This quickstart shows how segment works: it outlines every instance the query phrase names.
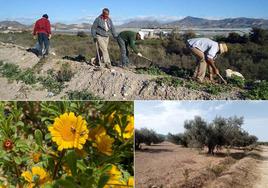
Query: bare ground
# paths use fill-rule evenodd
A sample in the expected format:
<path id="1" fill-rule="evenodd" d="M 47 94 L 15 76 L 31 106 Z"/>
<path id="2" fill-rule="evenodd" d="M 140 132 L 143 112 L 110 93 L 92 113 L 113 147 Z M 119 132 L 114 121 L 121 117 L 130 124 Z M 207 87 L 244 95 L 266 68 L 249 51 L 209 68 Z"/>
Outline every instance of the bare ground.
<path id="1" fill-rule="evenodd" d="M 252 187 L 259 174 L 256 171 L 256 166 L 258 162 L 258 154 L 253 152 L 244 157 L 244 152 L 239 150 L 231 150 L 231 153 L 229 157 L 224 153 L 219 153 L 215 156 L 209 156 L 194 149 L 184 148 L 167 142 L 162 143 L 162 144 L 150 146 L 143 146 L 143 151 L 136 151 L 135 156 L 135 172 L 136 188 L 181 188 L 179 187 L 187 188 L 199 188 L 203 187 L 212 188 L 228 188 L 232 187 L 237 188 L 248 187 Z"/>
<path id="2" fill-rule="evenodd" d="M 156 76 L 137 74 L 130 70 L 126 70 L 116 67 L 111 70 L 103 68 L 100 71 L 96 71 L 96 67 L 82 63 L 65 60 L 55 56 L 50 56 L 42 65 L 34 54 L 26 52 L 26 48 L 12 44 L 0 43 L 0 61 L 4 61 L 4 63 L 11 63 L 19 65 L 21 69 L 37 67 L 39 69 L 38 73 L 42 75 L 46 73 L 49 69 L 59 70 L 62 64 L 70 64 L 75 74 L 71 81 L 67 83 L 65 89 L 58 95 L 51 97 L 48 96 L 48 91 L 44 89 L 39 85 L 35 86 L 30 86 L 23 83 L 11 83 L 5 78 L 1 77 L 0 88 L 0 100 L 59 100 L 66 95 L 67 91 L 79 91 L 86 90 L 99 97 L 106 100 L 141 100 L 145 99 L 172 100 L 198 100 L 196 99 L 205 100 L 220 99 L 227 100 L 225 99 L 233 100 L 241 98 L 239 91 L 235 90 L 220 94 L 221 95 L 212 95 L 206 92 L 193 90 L 183 87 L 173 87 L 164 85 L 160 86 L 152 80 L 154 80 L 159 77 Z"/>
<path id="3" fill-rule="evenodd" d="M 259 164 L 258 165 L 259 172 L 260 176 L 259 181 L 258 180 L 254 187 L 257 188 L 268 188 L 268 149 L 267 145 L 265 148 L 263 145 L 262 149 L 263 151 L 261 155 L 261 159 Z"/>

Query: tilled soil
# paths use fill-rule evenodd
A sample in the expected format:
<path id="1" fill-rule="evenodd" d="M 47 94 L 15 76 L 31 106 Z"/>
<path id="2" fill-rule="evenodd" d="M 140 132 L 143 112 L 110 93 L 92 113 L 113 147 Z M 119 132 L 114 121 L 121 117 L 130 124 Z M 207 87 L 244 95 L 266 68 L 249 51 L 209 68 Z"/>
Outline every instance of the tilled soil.
<path id="1" fill-rule="evenodd" d="M 150 146 L 143 146 L 143 151 L 136 151 L 135 156 L 135 172 L 136 188 L 147 188 L 152 187 L 157 188 L 161 187 L 168 188 L 174 188 L 179 187 L 185 184 L 187 178 L 190 179 L 196 177 L 205 172 L 207 168 L 211 165 L 216 165 L 224 159 L 219 157 L 214 157 L 208 156 L 204 154 L 199 154 L 198 151 L 187 148 L 183 148 L 180 146 L 175 145 L 168 142 L 163 143 L 158 145 Z M 189 176 L 187 177 L 187 170 Z"/>
<path id="2" fill-rule="evenodd" d="M 210 100 L 214 99 L 233 100 L 241 98 L 239 91 L 235 90 L 217 95 L 212 95 L 203 91 L 192 90 L 184 87 L 175 87 L 164 85 L 158 85 L 154 80 L 159 77 L 156 76 L 137 74 L 132 70 L 127 70 L 116 67 L 111 69 L 102 68 L 98 70 L 93 66 L 73 61 L 65 60 L 55 56 L 51 56 L 41 63 L 39 59 L 33 54 L 29 52 L 26 52 L 26 48 L 12 44 L 0 43 L 0 61 L 4 61 L 4 63 L 11 63 L 19 65 L 21 69 L 32 68 L 38 67 L 37 74 L 46 74 L 48 70 L 52 69 L 58 71 L 62 64 L 69 64 L 75 74 L 71 81 L 66 83 L 65 89 L 59 94 L 51 97 L 48 91 L 39 87 L 26 85 L 23 83 L 8 83 L 6 79 L 2 77 L 3 83 L 0 84 L 0 100 L 51 100 L 59 100 L 66 95 L 67 92 L 74 91 L 81 91 L 86 90 L 96 96 L 105 100 L 142 100 L 146 99 L 159 100 Z"/>

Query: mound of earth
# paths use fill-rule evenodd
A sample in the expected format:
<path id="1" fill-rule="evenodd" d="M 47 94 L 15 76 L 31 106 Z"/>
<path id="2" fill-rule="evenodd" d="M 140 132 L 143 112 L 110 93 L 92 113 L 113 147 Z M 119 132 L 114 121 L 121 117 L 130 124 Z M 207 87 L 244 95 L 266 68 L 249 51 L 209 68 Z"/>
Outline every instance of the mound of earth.
<path id="1" fill-rule="evenodd" d="M 141 100 L 145 99 L 160 100 L 211 100 L 216 99 L 231 100 L 240 99 L 240 93 L 237 89 L 216 95 L 212 95 L 206 92 L 194 90 L 181 86 L 176 87 L 170 86 L 164 84 L 160 85 L 155 82 L 155 78 L 159 78 L 162 76 L 154 76 L 142 74 L 137 74 L 132 70 L 126 70 L 118 67 L 114 67 L 111 69 L 102 68 L 96 71 L 96 67 L 88 64 L 64 59 L 56 56 L 51 56 L 42 61 L 32 53 L 26 51 L 26 48 L 12 44 L 0 43 L 0 61 L 18 65 L 21 69 L 34 68 L 38 67 L 37 75 L 44 75 L 51 69 L 58 71 L 63 64 L 69 64 L 74 74 L 71 80 L 65 84 L 65 88 L 57 95 L 51 94 L 51 92 L 45 89 L 39 84 L 31 85 L 27 85 L 21 82 L 11 82 L 6 78 L 2 76 L 0 78 L 1 82 L 0 83 L 0 99 L 3 100 L 59 100 L 66 96 L 67 93 L 71 91 L 87 91 L 100 98 L 106 100 Z M 177 79 L 183 80 L 181 77 Z"/>

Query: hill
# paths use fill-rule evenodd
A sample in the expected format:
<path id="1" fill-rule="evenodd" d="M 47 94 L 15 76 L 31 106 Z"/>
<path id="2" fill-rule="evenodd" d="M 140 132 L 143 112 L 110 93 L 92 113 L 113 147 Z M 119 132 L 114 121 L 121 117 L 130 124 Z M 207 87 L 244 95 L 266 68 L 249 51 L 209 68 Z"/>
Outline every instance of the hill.
<path id="1" fill-rule="evenodd" d="M 164 23 L 159 20 L 132 20 L 126 23 L 124 23 L 116 27 L 125 28 L 172 28 L 176 27 L 185 28 L 204 28 L 202 29 L 211 28 L 251 28 L 253 27 L 268 28 L 268 20 L 264 19 L 246 18 L 240 17 L 242 18 L 230 18 L 218 20 L 213 20 L 188 16 L 180 20 L 169 22 Z M 73 30 L 77 29 L 83 30 L 87 30 L 91 28 L 91 23 L 72 24 L 56 23 L 51 24 L 56 28 L 60 30 Z M 0 21 L 0 27 L 12 27 L 22 29 L 20 28 L 26 29 L 24 28 L 32 29 L 32 24 L 31 26 L 22 24 L 16 21 Z"/>
<path id="2" fill-rule="evenodd" d="M 163 26 L 169 27 L 173 27 L 175 26 L 185 28 L 193 27 L 196 28 L 248 28 L 257 27 L 268 28 L 268 20 L 263 19 L 243 18 L 231 18 L 219 20 L 212 20 L 200 18 L 192 17 L 189 16 L 189 17 L 184 18 L 184 19 L 169 23 Z"/>

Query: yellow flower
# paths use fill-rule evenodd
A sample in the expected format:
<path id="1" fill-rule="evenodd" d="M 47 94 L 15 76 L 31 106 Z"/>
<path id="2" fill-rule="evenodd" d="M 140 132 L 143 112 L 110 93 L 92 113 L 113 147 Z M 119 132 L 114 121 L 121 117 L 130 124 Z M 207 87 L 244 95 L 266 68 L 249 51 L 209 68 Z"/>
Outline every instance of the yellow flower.
<path id="1" fill-rule="evenodd" d="M 131 187 L 134 187 L 134 177 L 130 176 L 132 177 L 129 177 L 127 185 Z"/>
<path id="2" fill-rule="evenodd" d="M 32 158 L 35 163 L 38 163 L 40 160 L 40 158 L 42 154 L 39 152 L 38 153 L 34 153 L 32 154 Z"/>
<path id="3" fill-rule="evenodd" d="M 94 142 L 93 145 L 95 147 L 101 152 L 109 156 L 111 156 L 113 151 L 112 150 L 112 144 L 114 143 L 114 139 L 112 138 L 108 135 L 103 135 L 103 134 L 99 136 L 96 136 L 95 144 Z"/>
<path id="4" fill-rule="evenodd" d="M 108 172 L 109 178 L 109 179 L 107 183 L 104 187 L 105 188 L 124 188 L 126 187 L 126 183 L 123 181 L 122 180 L 122 174 L 120 170 L 114 165 L 112 165 L 112 167 L 110 171 Z"/>
<path id="5" fill-rule="evenodd" d="M 50 180 L 48 174 L 43 168 L 35 166 L 34 168 L 33 166 L 31 171 L 26 171 L 22 173 L 22 177 L 29 183 L 28 186 L 30 188 L 32 188 L 36 186 L 38 187 L 42 186 Z"/>
<path id="6" fill-rule="evenodd" d="M 134 134 L 134 116 L 130 115 L 132 116 L 128 116 L 127 119 L 127 125 L 123 133 L 123 138 L 126 139 L 130 139 Z M 122 131 L 119 125 L 117 125 L 119 124 L 115 125 L 114 130 L 116 130 L 121 138 L 122 134 Z"/>
<path id="7" fill-rule="evenodd" d="M 57 143 L 58 147 L 58 150 L 61 151 L 64 149 L 68 149 L 75 148 L 82 149 L 84 144 L 85 144 L 88 137 L 89 132 L 87 128 L 87 124 L 85 120 L 83 120 L 82 116 L 75 116 L 75 114 L 71 112 L 70 114 L 66 113 L 55 119 L 54 124 L 48 128 L 52 136 L 52 140 Z"/>
<path id="8" fill-rule="evenodd" d="M 103 127 L 99 125 L 100 126 L 98 126 L 94 128 L 90 128 L 88 136 L 88 140 L 93 141 L 95 141 L 97 136 L 106 135 L 106 129 Z"/>
<path id="9" fill-rule="evenodd" d="M 116 111 L 114 111 L 108 118 L 109 123 L 112 124 L 114 121 L 114 119 Z"/>

